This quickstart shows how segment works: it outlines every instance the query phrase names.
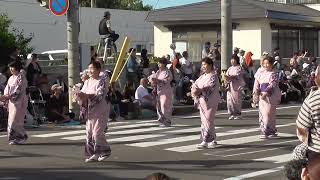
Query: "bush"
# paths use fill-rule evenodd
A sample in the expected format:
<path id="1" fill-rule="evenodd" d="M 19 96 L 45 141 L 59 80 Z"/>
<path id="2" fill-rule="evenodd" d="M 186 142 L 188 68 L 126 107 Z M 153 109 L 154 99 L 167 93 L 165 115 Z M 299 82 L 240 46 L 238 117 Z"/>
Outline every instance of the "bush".
<path id="1" fill-rule="evenodd" d="M 1 62 L 0 60 L 0 65 L 7 65 L 8 63 L 7 56 L 11 53 L 12 49 L 16 47 L 20 49 L 21 51 L 21 55 L 23 55 L 25 59 L 27 55 L 27 54 L 31 53 L 34 49 L 28 44 L 30 43 L 32 39 L 32 35 L 27 36 L 26 38 L 22 30 L 20 30 L 12 27 L 11 30 L 9 29 L 12 22 L 7 15 L 8 14 L 0 13 L 0 56 Z"/>

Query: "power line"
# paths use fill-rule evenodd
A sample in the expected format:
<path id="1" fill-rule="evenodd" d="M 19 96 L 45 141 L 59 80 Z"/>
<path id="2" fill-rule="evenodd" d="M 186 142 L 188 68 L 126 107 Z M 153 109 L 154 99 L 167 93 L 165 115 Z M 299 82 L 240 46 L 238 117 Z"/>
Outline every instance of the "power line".
<path id="1" fill-rule="evenodd" d="M 156 5 L 152 7 L 154 8 L 155 10 L 159 2 L 159 0 L 157 0 L 156 4 L 154 4 Z M 150 14 L 152 10 L 150 11 L 149 11 L 144 21 L 146 21 L 146 20 Z"/>

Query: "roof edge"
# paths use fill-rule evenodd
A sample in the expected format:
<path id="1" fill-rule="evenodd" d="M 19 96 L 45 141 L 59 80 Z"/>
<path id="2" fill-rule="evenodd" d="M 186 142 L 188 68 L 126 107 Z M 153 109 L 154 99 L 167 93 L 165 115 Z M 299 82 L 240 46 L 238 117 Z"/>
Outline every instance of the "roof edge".
<path id="1" fill-rule="evenodd" d="M 309 22 L 313 22 L 320 23 L 320 18 L 315 16 L 303 15 L 296 14 L 292 13 L 286 13 L 288 12 L 282 13 L 284 12 L 274 11 L 268 10 L 268 16 L 265 18 L 276 19 L 291 20 L 302 21 Z"/>
<path id="2" fill-rule="evenodd" d="M 205 0 L 205 1 L 193 3 L 182 5 L 178 5 L 164 8 L 158 9 L 156 9 L 149 12 L 155 12 L 167 10 L 174 9 L 178 7 L 180 8 L 185 7 L 191 6 L 195 5 L 208 3 L 210 2 L 209 0 Z M 213 0 L 216 1 L 218 0 Z"/>

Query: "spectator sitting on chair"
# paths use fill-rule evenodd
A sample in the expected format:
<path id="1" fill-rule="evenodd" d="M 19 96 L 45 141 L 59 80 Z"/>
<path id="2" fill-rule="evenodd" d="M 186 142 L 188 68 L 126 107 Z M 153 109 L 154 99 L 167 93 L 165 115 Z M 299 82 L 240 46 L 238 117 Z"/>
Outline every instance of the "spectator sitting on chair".
<path id="1" fill-rule="evenodd" d="M 112 122 L 118 120 L 116 119 L 121 119 L 120 112 L 120 106 L 122 97 L 121 93 L 116 86 L 115 82 L 111 82 L 110 85 L 108 95 L 111 104 L 111 108 L 109 118 L 110 118 L 109 122 Z"/>
<path id="2" fill-rule="evenodd" d="M 57 123 L 63 122 L 61 123 L 70 121 L 70 117 L 68 116 L 66 116 L 66 102 L 62 95 L 62 86 L 60 86 L 56 84 L 54 84 L 51 88 L 52 94 L 49 99 L 48 104 L 48 121 L 51 122 L 59 122 Z"/>
<path id="3" fill-rule="evenodd" d="M 63 79 L 63 75 L 59 74 L 53 84 L 58 84 L 56 85 L 63 87 L 61 88 L 62 92 L 62 95 L 63 97 L 66 101 L 67 104 L 68 100 L 68 87 L 64 81 Z"/>
<path id="4" fill-rule="evenodd" d="M 155 100 L 153 96 L 148 93 L 147 84 L 148 86 L 148 80 L 146 78 L 142 78 L 140 81 L 140 86 L 136 89 L 135 94 L 135 99 L 139 100 L 139 103 L 142 109 L 149 109 L 155 111 L 156 111 L 155 104 Z"/>
<path id="5" fill-rule="evenodd" d="M 109 35 L 109 37 L 113 40 L 111 41 L 116 42 L 119 37 L 119 34 L 116 34 L 115 31 L 113 31 L 111 27 L 111 23 L 110 18 L 111 20 L 111 15 L 109 11 L 106 11 L 104 14 L 104 18 L 100 21 L 99 26 L 99 34 L 102 35 Z"/>
<path id="6" fill-rule="evenodd" d="M 129 81 L 130 82 L 127 82 L 124 88 L 123 97 L 121 101 L 122 103 L 120 105 L 121 114 L 124 116 L 130 115 L 129 114 L 130 111 L 131 113 L 135 111 L 135 104 L 134 99 L 135 91 L 133 87 L 133 83 Z"/>
<path id="7" fill-rule="evenodd" d="M 40 89 L 44 99 L 45 100 L 47 101 L 49 99 L 50 95 L 50 89 L 49 82 L 47 74 L 41 74 L 38 80 L 38 81 L 37 87 Z"/>

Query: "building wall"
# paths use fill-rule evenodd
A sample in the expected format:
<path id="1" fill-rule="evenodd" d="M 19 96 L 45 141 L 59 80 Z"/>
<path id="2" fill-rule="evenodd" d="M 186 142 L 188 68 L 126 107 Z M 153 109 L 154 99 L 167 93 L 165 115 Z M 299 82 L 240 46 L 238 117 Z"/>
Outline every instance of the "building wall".
<path id="1" fill-rule="evenodd" d="M 271 29 L 268 22 L 265 20 L 247 21 L 249 20 L 242 20 L 236 23 L 240 23 L 239 24 L 235 30 L 233 30 L 233 47 L 237 47 L 243 49 L 247 52 L 250 51 L 254 54 L 253 57 L 255 59 L 259 59 L 263 51 L 271 52 L 271 44 L 272 40 L 271 33 Z"/>
<path id="2" fill-rule="evenodd" d="M 57 17 L 53 15 L 48 11 L 38 5 L 40 4 L 33 0 L 18 0 L 16 1 L 0 1 L 0 13 L 7 13 L 9 17 L 13 20 L 12 26 L 19 29 L 23 29 L 26 35 L 33 34 L 34 37 L 31 43 L 37 53 L 50 50 L 59 50 L 67 48 L 66 20 L 66 16 Z M 131 46 L 140 45 L 144 45 L 152 54 L 153 48 L 153 27 L 151 23 L 145 21 L 148 12 L 131 11 L 121 10 L 115 10 L 111 9 L 110 11 L 112 15 L 112 26 L 115 31 L 121 35 L 117 43 L 119 50 L 125 36 L 130 37 L 132 41 Z M 80 15 L 80 34 L 79 41 L 83 43 L 89 43 L 92 45 L 96 45 L 100 37 L 98 33 L 98 24 L 106 9 L 96 8 L 80 8 L 79 17 Z"/>
<path id="3" fill-rule="evenodd" d="M 162 26 L 158 25 L 155 25 L 154 28 L 154 55 L 158 57 L 161 57 L 165 55 L 169 54 L 170 50 L 170 45 L 172 42 L 172 31 L 170 31 L 166 28 Z"/>
<path id="4" fill-rule="evenodd" d="M 309 4 L 311 5 L 306 5 L 309 7 L 317 10 L 320 11 L 320 4 Z M 319 36 L 318 34 L 319 39 L 318 48 L 318 53 L 320 56 L 320 31 L 318 32 Z"/>

